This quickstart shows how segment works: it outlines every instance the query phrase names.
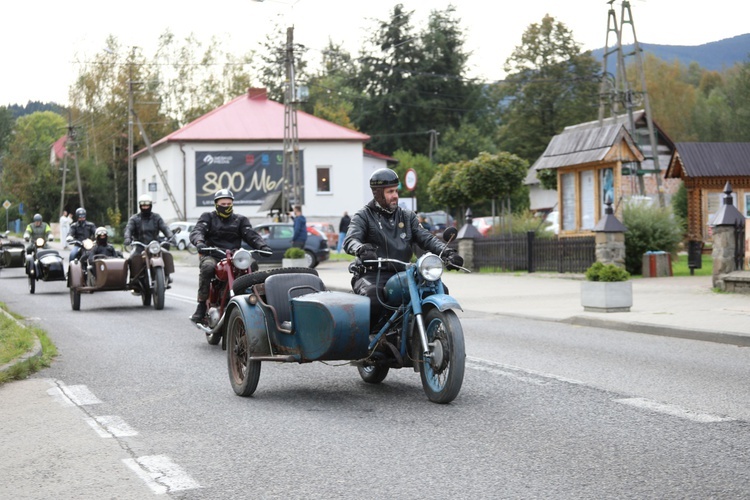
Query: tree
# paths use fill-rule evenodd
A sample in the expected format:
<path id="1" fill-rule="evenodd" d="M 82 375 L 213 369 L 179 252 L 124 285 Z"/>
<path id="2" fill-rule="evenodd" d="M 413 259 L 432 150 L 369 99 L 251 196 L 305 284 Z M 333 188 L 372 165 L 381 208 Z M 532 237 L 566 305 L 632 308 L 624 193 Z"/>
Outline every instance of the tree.
<path id="1" fill-rule="evenodd" d="M 350 54 L 340 45 L 334 44 L 329 38 L 329 44 L 323 52 L 322 67 L 315 75 L 311 76 L 308 83 L 309 91 L 309 97 L 307 102 L 303 104 L 303 109 L 316 116 L 351 129 L 357 130 L 351 118 L 358 92 L 350 85 L 356 73 L 356 68 Z"/>
<path id="2" fill-rule="evenodd" d="M 53 143 L 64 133 L 66 124 L 64 119 L 59 115 L 50 111 L 34 113 L 21 117 L 17 120 L 2 174 L 2 185 L 5 191 L 10 194 L 15 201 L 24 203 L 28 209 L 28 213 L 40 213 L 46 221 L 55 220 L 59 217 L 59 204 L 61 184 L 59 171 L 50 162 L 50 151 Z"/>
<path id="3" fill-rule="evenodd" d="M 433 201 L 428 193 L 428 187 L 431 180 L 438 170 L 438 166 L 430 160 L 427 156 L 420 154 L 416 154 L 403 150 L 398 150 L 392 155 L 398 161 L 398 165 L 394 169 L 403 183 L 406 172 L 410 169 L 414 169 L 417 175 L 417 184 L 416 189 L 412 192 L 406 191 L 405 186 L 402 192 L 402 196 L 415 196 L 418 200 L 418 209 L 421 213 L 435 210 L 439 208 Z"/>
<path id="4" fill-rule="evenodd" d="M 535 23 L 529 26 L 522 36 L 521 45 L 517 46 L 504 65 L 508 76 L 505 81 L 495 86 L 493 93 L 500 109 L 500 121 L 499 141 L 503 149 L 532 162 L 541 155 L 552 137 L 558 133 L 566 126 L 596 119 L 597 111 L 600 64 L 587 52 L 582 53 L 579 44 L 573 40 L 572 32 L 564 25 L 547 14 L 539 25 Z"/>
<path id="5" fill-rule="evenodd" d="M 449 212 L 458 209 L 461 213 L 471 204 L 472 200 L 467 196 L 465 191 L 457 181 L 456 183 L 456 177 L 460 171 L 468 167 L 468 162 L 459 162 L 441 165 L 439 169 L 428 183 L 428 193 L 434 204 L 440 207 L 445 207 Z"/>
<path id="6" fill-rule="evenodd" d="M 476 157 L 481 152 L 495 153 L 498 149 L 492 135 L 484 132 L 476 123 L 465 119 L 458 128 L 450 128 L 440 137 L 440 146 L 436 154 L 436 159 L 441 163 L 449 163 L 471 159 Z"/>

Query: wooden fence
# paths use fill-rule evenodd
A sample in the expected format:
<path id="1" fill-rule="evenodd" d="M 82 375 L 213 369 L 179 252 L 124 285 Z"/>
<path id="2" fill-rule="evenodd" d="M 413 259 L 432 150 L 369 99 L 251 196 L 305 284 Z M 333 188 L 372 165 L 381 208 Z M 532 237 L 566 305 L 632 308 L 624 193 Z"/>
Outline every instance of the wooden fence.
<path id="1" fill-rule="evenodd" d="M 578 273 L 583 272 L 595 262 L 595 236 L 560 238 L 535 238 L 535 233 L 530 232 L 525 235 L 499 236 L 492 236 L 474 240 L 474 265 L 479 268 L 490 268 L 508 271 L 516 271 L 571 272 Z"/>

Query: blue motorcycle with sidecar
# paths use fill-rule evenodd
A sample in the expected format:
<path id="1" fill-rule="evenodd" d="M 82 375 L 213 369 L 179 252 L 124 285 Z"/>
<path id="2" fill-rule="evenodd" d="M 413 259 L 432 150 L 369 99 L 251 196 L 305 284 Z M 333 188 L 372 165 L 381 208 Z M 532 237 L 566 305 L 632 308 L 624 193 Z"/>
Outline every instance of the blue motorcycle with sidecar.
<path id="1" fill-rule="evenodd" d="M 370 301 L 367 297 L 345 292 L 327 291 L 318 274 L 274 274 L 256 273 L 238 277 L 233 286 L 234 296 L 228 305 L 226 331 L 222 345 L 227 351 L 229 379 L 235 393 L 240 396 L 251 396 L 256 390 L 263 362 L 302 363 L 317 361 L 348 361 L 357 368 L 363 381 L 372 384 L 382 383 L 391 368 L 410 368 L 420 373 L 423 389 L 429 400 L 438 403 L 449 403 L 457 397 L 461 389 L 465 368 L 465 349 L 463 331 L 455 310 L 460 309 L 458 302 L 445 292 L 441 279 L 445 266 L 440 256 L 425 252 L 415 263 L 386 259 L 365 262 L 375 266 L 400 265 L 404 270 L 389 277 L 381 299 L 391 313 L 384 325 L 375 332 L 371 332 Z M 444 235 L 446 242 L 456 235 L 454 227 L 452 235 Z"/>

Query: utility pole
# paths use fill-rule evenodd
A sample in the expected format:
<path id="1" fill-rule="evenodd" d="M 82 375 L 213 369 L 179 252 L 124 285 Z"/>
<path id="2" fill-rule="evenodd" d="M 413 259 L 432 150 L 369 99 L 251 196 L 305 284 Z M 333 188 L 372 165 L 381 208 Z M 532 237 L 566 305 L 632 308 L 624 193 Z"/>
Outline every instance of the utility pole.
<path id="1" fill-rule="evenodd" d="M 284 103 L 284 129 L 282 174 L 283 178 L 280 214 L 281 220 L 287 220 L 287 216 L 292 204 L 303 204 L 301 189 L 302 179 L 299 161 L 299 145 L 297 119 L 297 102 L 294 61 L 293 32 L 294 27 L 289 27 L 287 31 L 286 54 L 285 60 L 286 72 L 286 89 Z"/>
<path id="2" fill-rule="evenodd" d="M 128 149 L 127 153 L 128 157 L 128 202 L 125 216 L 129 217 L 131 213 L 135 213 L 136 210 L 134 198 L 133 158 L 134 148 L 133 127 L 134 105 L 133 88 L 132 59 L 133 55 L 131 52 L 131 60 L 129 64 L 128 95 Z"/>
<path id="3" fill-rule="evenodd" d="M 643 100 L 647 129 L 648 139 L 652 154 L 644 159 L 652 160 L 653 168 L 650 172 L 655 178 L 660 206 L 664 207 L 665 203 L 656 137 L 647 89 L 642 59 L 642 50 L 638 42 L 629 0 L 623 0 L 619 27 L 613 6 L 614 0 L 609 0 L 608 25 L 603 60 L 603 72 L 605 76 L 602 80 L 599 113 L 600 124 L 605 116 L 606 107 L 609 107 L 610 115 L 614 117 L 622 113 L 623 108 L 628 113 L 629 130 L 638 147 L 643 152 L 642 138 L 635 127 L 633 109 L 636 100 Z M 632 91 L 627 79 L 625 61 L 625 56 L 635 56 L 636 62 L 636 71 L 640 81 L 641 91 Z M 612 53 L 616 54 L 617 61 L 614 88 L 609 88 L 610 83 L 606 77 L 608 57 Z M 633 39 L 633 53 L 623 54 L 623 27 L 626 23 L 631 27 Z M 633 173 L 631 168 L 631 175 L 637 175 L 640 194 L 645 194 L 644 169 Z M 616 34 L 616 46 L 610 51 L 609 44 L 610 31 Z"/>
<path id="4" fill-rule="evenodd" d="M 78 146 L 75 127 L 72 124 L 72 119 L 69 111 L 69 121 L 67 129 L 67 138 L 65 144 L 65 152 L 63 157 L 62 178 L 60 208 L 60 213 L 62 213 L 64 207 L 66 190 L 68 163 L 68 157 L 72 155 L 75 164 L 77 185 L 79 198 L 79 206 L 84 207 L 81 181 L 80 176 L 80 172 L 77 157 Z"/>

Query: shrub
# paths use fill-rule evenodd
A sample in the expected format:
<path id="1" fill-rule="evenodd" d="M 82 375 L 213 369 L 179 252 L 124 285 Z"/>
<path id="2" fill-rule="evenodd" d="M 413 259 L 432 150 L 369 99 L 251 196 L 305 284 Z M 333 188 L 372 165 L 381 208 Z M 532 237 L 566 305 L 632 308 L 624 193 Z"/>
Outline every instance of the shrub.
<path id="1" fill-rule="evenodd" d="M 625 270 L 613 264 L 604 264 L 600 262 L 596 262 L 586 271 L 585 275 L 587 280 L 592 281 L 611 282 L 626 281 L 630 278 L 630 274 Z"/>
<path id="2" fill-rule="evenodd" d="M 642 266 L 642 255 L 648 251 L 664 251 L 671 254 L 675 260 L 682 237 L 682 229 L 669 208 L 660 208 L 641 203 L 631 203 L 626 205 L 623 210 L 623 223 L 628 229 L 625 235 L 626 256 L 625 261 L 626 269 L 632 274 L 641 274 Z"/>
<path id="3" fill-rule="evenodd" d="M 305 251 L 301 248 L 295 247 L 291 247 L 286 250 L 284 254 L 284 258 L 289 259 L 300 259 L 305 257 Z"/>

